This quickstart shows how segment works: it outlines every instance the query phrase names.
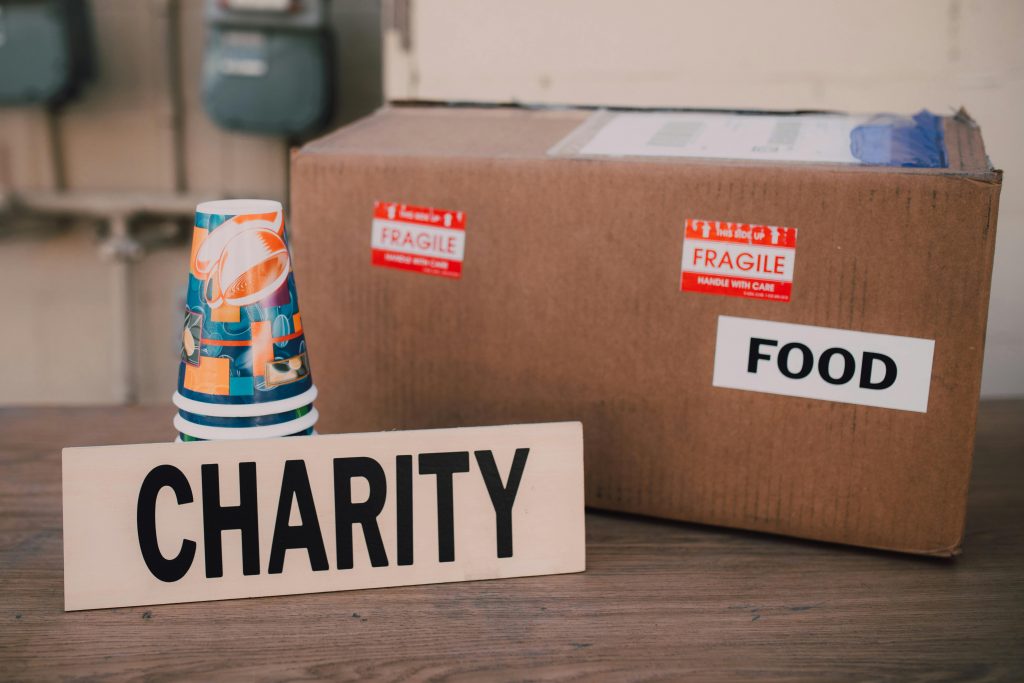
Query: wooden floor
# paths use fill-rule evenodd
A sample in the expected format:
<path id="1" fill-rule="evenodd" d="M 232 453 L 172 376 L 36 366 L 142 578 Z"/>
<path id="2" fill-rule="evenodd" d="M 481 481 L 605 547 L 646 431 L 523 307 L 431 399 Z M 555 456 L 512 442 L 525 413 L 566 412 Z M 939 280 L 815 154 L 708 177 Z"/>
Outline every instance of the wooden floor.
<path id="1" fill-rule="evenodd" d="M 963 555 L 955 560 L 926 559 L 596 512 L 588 516 L 588 572 L 575 575 L 73 613 L 63 613 L 59 452 L 62 446 L 171 440 L 171 408 L 0 409 L 0 679 L 126 678 L 214 680 L 539 680 L 920 681 L 1024 681 L 1024 400 L 983 403 Z"/>

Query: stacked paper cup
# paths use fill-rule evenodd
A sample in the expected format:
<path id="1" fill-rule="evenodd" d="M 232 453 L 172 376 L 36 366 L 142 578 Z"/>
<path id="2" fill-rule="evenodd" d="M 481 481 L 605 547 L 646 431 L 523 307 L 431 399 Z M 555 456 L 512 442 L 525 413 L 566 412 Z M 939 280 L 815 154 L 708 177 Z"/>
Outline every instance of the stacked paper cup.
<path id="1" fill-rule="evenodd" d="M 207 202 L 197 205 L 190 262 L 178 384 L 173 401 L 179 412 L 173 419 L 181 441 L 265 438 L 313 434 L 318 414 L 312 404 L 317 394 L 310 371 L 281 204 L 277 201 L 240 199 Z"/>

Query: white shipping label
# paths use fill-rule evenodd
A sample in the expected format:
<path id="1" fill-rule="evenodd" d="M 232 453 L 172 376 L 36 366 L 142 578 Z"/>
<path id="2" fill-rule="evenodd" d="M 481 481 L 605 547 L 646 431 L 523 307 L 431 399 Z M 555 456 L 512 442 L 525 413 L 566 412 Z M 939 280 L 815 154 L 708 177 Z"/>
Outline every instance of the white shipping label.
<path id="1" fill-rule="evenodd" d="M 927 409 L 933 360 L 934 340 L 725 316 L 719 316 L 712 386 L 926 413 Z"/>
<path id="2" fill-rule="evenodd" d="M 799 161 L 825 163 L 860 163 L 850 150 L 850 134 L 853 129 L 871 117 L 861 115 L 825 114 L 784 115 L 701 112 L 629 112 L 613 114 L 577 152 L 583 156 L 630 156 Z"/>

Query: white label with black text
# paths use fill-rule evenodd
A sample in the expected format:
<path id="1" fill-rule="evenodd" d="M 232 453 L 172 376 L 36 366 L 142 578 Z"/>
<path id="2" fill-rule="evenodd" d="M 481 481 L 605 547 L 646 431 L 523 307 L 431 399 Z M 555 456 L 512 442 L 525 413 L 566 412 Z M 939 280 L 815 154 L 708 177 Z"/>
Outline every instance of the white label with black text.
<path id="1" fill-rule="evenodd" d="M 712 386 L 918 412 L 927 412 L 935 340 L 724 316 L 719 316 Z"/>

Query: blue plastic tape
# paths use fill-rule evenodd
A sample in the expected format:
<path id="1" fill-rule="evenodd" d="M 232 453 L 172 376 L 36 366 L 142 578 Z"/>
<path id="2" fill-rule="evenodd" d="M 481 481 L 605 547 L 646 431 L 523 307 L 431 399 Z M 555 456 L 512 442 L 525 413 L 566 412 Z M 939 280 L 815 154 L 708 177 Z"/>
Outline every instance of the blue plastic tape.
<path id="1" fill-rule="evenodd" d="M 947 163 L 941 118 L 925 110 L 911 117 L 882 114 L 851 130 L 851 153 L 865 164 L 908 167 L 945 168 Z"/>

